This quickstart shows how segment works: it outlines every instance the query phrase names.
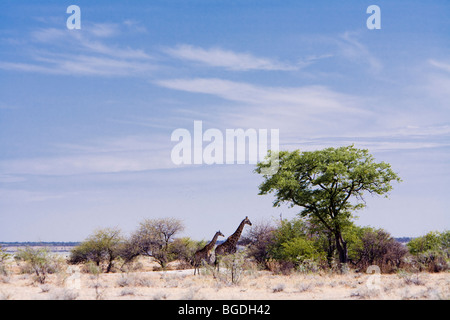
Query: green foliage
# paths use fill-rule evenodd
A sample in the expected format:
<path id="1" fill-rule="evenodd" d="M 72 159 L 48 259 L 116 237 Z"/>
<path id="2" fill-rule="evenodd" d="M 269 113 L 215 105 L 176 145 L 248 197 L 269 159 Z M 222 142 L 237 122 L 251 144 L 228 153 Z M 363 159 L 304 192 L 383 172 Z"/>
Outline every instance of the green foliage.
<path id="1" fill-rule="evenodd" d="M 310 259 L 314 260 L 320 257 L 322 253 L 318 249 L 315 241 L 308 239 L 304 237 L 297 237 L 282 244 L 282 249 L 280 253 L 282 258 L 282 259 L 294 262 L 302 262 L 306 260 Z"/>
<path id="2" fill-rule="evenodd" d="M 61 269 L 62 261 L 50 253 L 50 251 L 46 248 L 37 248 L 27 247 L 24 249 L 19 249 L 14 257 L 18 261 L 24 261 L 28 266 L 35 274 L 37 281 L 42 284 L 45 283 L 48 274 L 55 273 Z"/>
<path id="3" fill-rule="evenodd" d="M 184 237 L 182 238 L 178 238 L 174 239 L 172 243 L 170 243 L 168 250 L 169 260 L 179 260 L 190 265 L 192 262 L 193 257 L 196 251 L 204 247 L 208 242 L 203 240 L 201 241 L 195 241 L 188 237 Z"/>
<path id="4" fill-rule="evenodd" d="M 412 239 L 407 245 L 410 252 L 413 255 L 419 270 L 426 270 L 432 272 L 436 272 L 448 270 L 450 267 L 450 254 L 449 250 L 450 244 L 450 231 L 447 230 L 441 233 L 436 231 L 428 233 L 424 236 Z"/>
<path id="5" fill-rule="evenodd" d="M 271 166 L 270 160 L 258 163 L 255 172 L 263 175 L 265 180 L 259 187 L 261 195 L 271 193 L 275 194 L 274 206 L 279 206 L 283 203 L 287 203 L 291 206 L 299 206 L 303 208 L 299 215 L 308 219 L 312 225 L 321 226 L 322 230 L 326 230 L 334 236 L 341 263 L 347 262 L 347 254 L 346 243 L 342 234 L 344 229 L 351 224 L 354 212 L 365 207 L 364 197 L 365 193 L 384 195 L 392 189 L 391 181 L 401 181 L 399 177 L 393 172 L 390 165 L 384 162 L 376 163 L 367 150 L 349 147 L 331 148 L 309 152 L 301 152 L 297 150 L 292 152 L 284 151 L 279 152 L 279 171 L 272 175 L 266 174 L 266 169 Z"/>
<path id="6" fill-rule="evenodd" d="M 6 261 L 10 256 L 7 252 L 6 254 L 6 252 L 0 244 L 0 263 L 2 263 Z"/>
<path id="7" fill-rule="evenodd" d="M 8 274 L 7 265 L 7 260 L 9 259 L 10 255 L 11 254 L 6 253 L 6 252 L 2 247 L 0 244 L 0 276 L 5 276 Z"/>
<path id="8" fill-rule="evenodd" d="M 316 238 L 314 238 L 310 233 L 307 225 L 302 219 L 294 219 L 290 221 L 283 220 L 278 228 L 273 233 L 273 241 L 270 247 L 270 257 L 279 260 L 289 261 L 297 265 L 308 259 L 318 259 L 324 256 L 324 252 Z"/>
<path id="9" fill-rule="evenodd" d="M 91 262 L 95 263 L 98 267 L 104 264 L 106 272 L 110 272 L 113 265 L 114 261 L 120 257 L 121 249 L 124 240 L 119 229 L 105 228 L 96 231 L 78 246 L 72 249 L 68 262 L 73 264 Z"/>
<path id="10" fill-rule="evenodd" d="M 416 255 L 429 251 L 441 251 L 448 250 L 450 243 L 450 231 L 445 231 L 441 233 L 436 231 L 432 231 L 421 237 L 415 238 L 408 242 L 407 246 L 411 254 Z"/>

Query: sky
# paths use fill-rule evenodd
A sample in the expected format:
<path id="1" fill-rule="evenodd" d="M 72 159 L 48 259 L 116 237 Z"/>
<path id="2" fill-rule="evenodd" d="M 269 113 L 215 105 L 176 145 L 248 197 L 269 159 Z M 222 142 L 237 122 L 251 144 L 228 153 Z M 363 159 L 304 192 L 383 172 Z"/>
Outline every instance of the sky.
<path id="1" fill-rule="evenodd" d="M 385 229 L 394 236 L 419 236 L 433 230 L 449 230 L 450 177 L 450 3 L 446 1 L 270 1 L 266 0 L 118 1 L 42 1 L 2 0 L 0 4 L 0 241 L 81 241 L 98 228 L 118 227 L 126 234 L 133 232 L 144 219 L 174 217 L 182 220 L 186 228 L 181 235 L 197 239 L 210 239 L 218 229 L 228 236 L 246 215 L 254 223 L 294 218 L 301 208 L 272 208 L 273 195 L 257 195 L 262 177 L 254 173 L 255 164 L 204 164 L 178 165 L 172 161 L 171 152 L 177 143 L 170 139 L 175 129 L 183 128 L 194 134 L 194 121 L 202 121 L 203 129 L 256 129 L 279 130 L 279 149 L 308 151 L 354 144 L 357 148 L 367 148 L 377 161 L 387 161 L 404 181 L 394 184 L 388 198 L 367 196 L 365 209 L 358 212 L 356 224 Z M 74 4 L 80 7 L 81 29 L 69 29 L 67 7 Z M 380 9 L 380 29 L 369 29 L 366 22 L 372 15 L 365 10 L 375 3 Z"/>

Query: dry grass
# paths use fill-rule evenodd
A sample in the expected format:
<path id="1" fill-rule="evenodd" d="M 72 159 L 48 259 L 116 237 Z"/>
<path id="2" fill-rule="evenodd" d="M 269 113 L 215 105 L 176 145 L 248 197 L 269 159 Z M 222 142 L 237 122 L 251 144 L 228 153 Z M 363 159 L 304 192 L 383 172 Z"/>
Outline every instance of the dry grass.
<path id="1" fill-rule="evenodd" d="M 214 278 L 208 270 L 202 270 L 201 275 L 193 276 L 193 270 L 153 271 L 151 261 L 141 259 L 142 267 L 136 271 L 125 273 L 93 274 L 77 272 L 75 280 L 70 275 L 50 274 L 45 284 L 36 283 L 29 274 L 20 274 L 18 265 L 10 265 L 8 274 L 0 280 L 0 300 L 31 300 L 62 299 L 66 300 L 135 299 L 163 300 L 172 299 L 200 300 L 207 299 L 260 299 L 264 300 L 313 299 L 450 299 L 450 273 L 424 273 L 416 274 L 404 273 L 385 275 L 378 275 L 378 278 L 370 278 L 374 275 L 351 273 L 343 275 L 321 273 L 310 274 L 294 273 L 287 275 L 277 274 L 267 271 L 255 271 L 245 272 L 237 285 L 218 277 Z"/>

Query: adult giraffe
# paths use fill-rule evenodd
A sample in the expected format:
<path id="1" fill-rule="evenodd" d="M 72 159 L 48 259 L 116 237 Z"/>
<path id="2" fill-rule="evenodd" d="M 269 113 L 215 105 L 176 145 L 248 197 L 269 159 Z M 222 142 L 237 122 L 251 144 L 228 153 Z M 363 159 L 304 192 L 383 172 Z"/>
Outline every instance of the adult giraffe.
<path id="1" fill-rule="evenodd" d="M 207 263 L 211 263 L 210 262 L 211 253 L 216 243 L 218 237 L 220 236 L 224 237 L 224 235 L 219 231 L 217 231 L 214 236 L 212 240 L 203 248 L 195 252 L 194 257 L 194 274 L 195 276 L 197 269 L 199 275 L 199 268 L 203 260 L 206 260 Z"/>
<path id="2" fill-rule="evenodd" d="M 220 257 L 230 254 L 234 254 L 237 250 L 237 243 L 242 233 L 244 226 L 247 224 L 251 226 L 252 224 L 248 218 L 247 215 L 243 221 L 242 219 L 242 221 L 234 233 L 230 236 L 221 244 L 216 247 L 215 252 L 215 260 L 214 265 L 219 271 L 219 261 Z"/>

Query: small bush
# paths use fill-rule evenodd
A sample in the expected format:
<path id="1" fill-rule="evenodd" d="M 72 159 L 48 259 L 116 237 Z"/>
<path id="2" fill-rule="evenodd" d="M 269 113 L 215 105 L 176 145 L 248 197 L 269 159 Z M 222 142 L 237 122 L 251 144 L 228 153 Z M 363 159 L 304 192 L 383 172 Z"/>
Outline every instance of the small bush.
<path id="1" fill-rule="evenodd" d="M 274 287 L 272 289 L 273 293 L 275 293 L 282 292 L 285 288 L 285 284 L 281 283 L 279 284 L 278 284 Z"/>
<path id="2" fill-rule="evenodd" d="M 300 284 L 299 284 L 298 288 L 299 292 L 305 292 L 310 290 L 314 288 L 314 285 L 310 283 L 302 283 Z"/>
<path id="3" fill-rule="evenodd" d="M 291 261 L 290 261 L 270 259 L 266 261 L 266 263 L 267 269 L 271 271 L 272 273 L 276 274 L 289 275 L 293 272 L 295 271 L 295 264 Z"/>
<path id="4" fill-rule="evenodd" d="M 248 266 L 246 257 L 246 253 L 241 251 L 236 253 L 227 255 L 220 258 L 220 266 L 224 268 L 225 271 L 218 274 L 219 278 L 225 282 L 237 285 L 241 281 Z"/>
<path id="5" fill-rule="evenodd" d="M 120 293 L 121 296 L 124 296 L 129 295 L 134 296 L 136 292 L 135 291 L 133 288 L 125 288 L 127 289 L 123 289 Z"/>
<path id="6" fill-rule="evenodd" d="M 28 247 L 24 249 L 19 249 L 15 257 L 16 260 L 25 262 L 30 271 L 34 272 L 35 276 L 35 280 L 42 284 L 44 284 L 48 274 L 56 273 L 62 270 L 62 263 L 61 259 L 51 254 L 47 248 L 40 248 L 36 249 Z"/>
<path id="7" fill-rule="evenodd" d="M 8 276 L 7 260 L 8 260 L 10 256 L 0 245 L 0 276 Z"/>
<path id="8" fill-rule="evenodd" d="M 53 300 L 75 300 L 78 298 L 79 294 L 79 293 L 73 290 L 63 289 L 53 295 Z"/>
<path id="9" fill-rule="evenodd" d="M 400 278 L 404 280 L 405 284 L 410 285 L 414 284 L 415 285 L 423 285 L 425 284 L 423 280 L 421 279 L 419 274 L 417 273 L 400 272 L 398 275 Z"/>

